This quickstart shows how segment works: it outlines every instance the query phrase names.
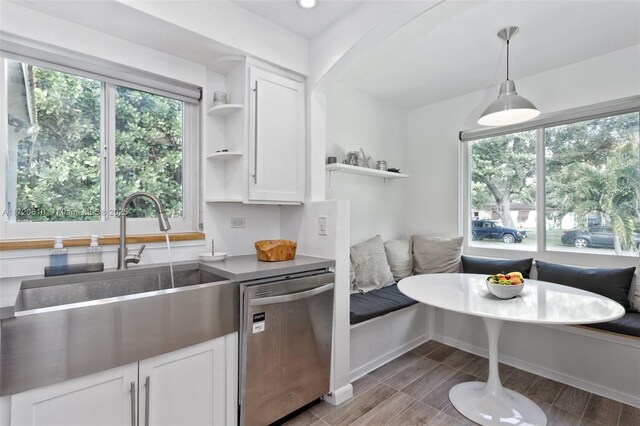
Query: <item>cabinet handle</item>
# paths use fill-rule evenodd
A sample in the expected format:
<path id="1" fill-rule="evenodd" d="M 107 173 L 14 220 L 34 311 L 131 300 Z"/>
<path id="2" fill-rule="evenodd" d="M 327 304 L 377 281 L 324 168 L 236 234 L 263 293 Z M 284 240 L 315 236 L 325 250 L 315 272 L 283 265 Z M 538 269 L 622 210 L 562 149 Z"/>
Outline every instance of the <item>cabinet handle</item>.
<path id="1" fill-rule="evenodd" d="M 150 376 L 146 376 L 145 387 L 145 426 L 149 426 L 150 422 L 149 418 L 150 408 Z"/>
<path id="2" fill-rule="evenodd" d="M 255 107 L 254 130 L 254 172 L 253 176 L 254 180 L 254 184 L 257 184 L 257 176 L 258 154 L 257 150 L 258 148 L 258 80 L 255 83 Z"/>
<path id="3" fill-rule="evenodd" d="M 136 426 L 136 386 L 135 382 L 132 381 L 130 384 L 131 402 L 131 426 Z"/>

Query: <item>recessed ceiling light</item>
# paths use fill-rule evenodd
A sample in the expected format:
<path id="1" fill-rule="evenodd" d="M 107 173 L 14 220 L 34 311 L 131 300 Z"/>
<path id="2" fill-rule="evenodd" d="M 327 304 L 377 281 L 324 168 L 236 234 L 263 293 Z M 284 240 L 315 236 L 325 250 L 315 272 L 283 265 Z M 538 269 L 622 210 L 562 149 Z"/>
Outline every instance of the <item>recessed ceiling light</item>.
<path id="1" fill-rule="evenodd" d="M 318 0 L 297 0 L 298 5 L 302 8 L 305 9 L 311 9 L 317 6 L 318 2 Z"/>

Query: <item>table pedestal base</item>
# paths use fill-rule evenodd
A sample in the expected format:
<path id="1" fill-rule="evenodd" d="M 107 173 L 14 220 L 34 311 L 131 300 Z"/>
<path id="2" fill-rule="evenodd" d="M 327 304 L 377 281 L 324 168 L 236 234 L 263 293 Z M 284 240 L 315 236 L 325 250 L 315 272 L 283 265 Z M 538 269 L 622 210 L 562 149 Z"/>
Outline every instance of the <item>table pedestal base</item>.
<path id="1" fill-rule="evenodd" d="M 459 412 L 469 419 L 482 425 L 516 425 L 521 426 L 530 425 L 541 426 L 547 424 L 547 419 L 541 408 L 532 401 L 519 393 L 502 387 L 491 393 L 486 382 L 468 382 L 456 385 L 450 390 L 449 397 L 452 404 Z"/>
<path id="2" fill-rule="evenodd" d="M 456 385 L 449 391 L 449 397 L 452 404 L 458 411 L 466 417 L 482 425 L 514 425 L 523 426 L 527 425 L 546 426 L 547 422 L 546 416 L 540 407 L 536 405 L 533 401 L 518 393 L 503 387 L 499 375 L 498 352 L 498 341 L 503 322 L 502 320 L 484 317 L 483 321 L 487 331 L 489 351 L 489 373 L 487 382 L 469 382 Z"/>

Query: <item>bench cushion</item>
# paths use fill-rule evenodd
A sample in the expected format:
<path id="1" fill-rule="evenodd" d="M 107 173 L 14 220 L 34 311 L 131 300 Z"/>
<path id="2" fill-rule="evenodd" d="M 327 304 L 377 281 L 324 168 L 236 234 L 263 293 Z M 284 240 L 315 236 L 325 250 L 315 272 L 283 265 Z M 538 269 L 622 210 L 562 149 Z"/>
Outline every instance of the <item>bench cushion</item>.
<path id="1" fill-rule="evenodd" d="M 356 293 L 351 294 L 350 299 L 350 324 L 356 324 L 410 306 L 418 302 L 406 296 L 399 291 L 396 284 L 394 284 L 380 289 L 370 291 L 364 294 Z"/>
<path id="2" fill-rule="evenodd" d="M 640 313 L 634 312 L 628 312 L 622 317 L 613 321 L 603 323 L 589 324 L 588 326 L 593 328 L 639 337 L 640 337 Z"/>
<path id="3" fill-rule="evenodd" d="M 524 278 L 528 278 L 532 267 L 533 258 L 523 259 L 499 259 L 481 258 L 465 256 L 463 254 L 462 259 L 463 273 L 471 273 L 493 275 L 498 273 L 521 272 Z"/>
<path id="4" fill-rule="evenodd" d="M 609 298 L 621 304 L 627 311 L 631 311 L 629 296 L 629 292 L 631 284 L 635 271 L 635 267 L 618 269 L 598 268 L 587 268 L 568 266 L 540 261 L 536 261 L 536 266 L 539 280 L 566 285 L 595 293 Z"/>

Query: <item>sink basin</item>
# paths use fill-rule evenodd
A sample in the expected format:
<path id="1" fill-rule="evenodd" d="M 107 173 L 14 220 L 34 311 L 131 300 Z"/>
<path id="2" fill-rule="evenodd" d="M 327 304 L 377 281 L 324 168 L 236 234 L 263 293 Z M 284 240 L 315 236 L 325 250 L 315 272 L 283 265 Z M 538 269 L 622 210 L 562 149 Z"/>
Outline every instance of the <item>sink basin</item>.
<path id="1" fill-rule="evenodd" d="M 66 307 L 72 305 L 76 307 L 85 302 L 99 301 L 116 298 L 123 300 L 125 296 L 129 296 L 172 289 L 170 271 L 168 266 L 134 270 L 103 272 L 73 275 L 23 281 L 16 302 L 15 311 L 17 316 L 26 312 L 51 307 Z M 174 269 L 174 281 L 176 289 L 184 287 L 220 281 L 225 279 L 203 269 L 197 264 L 177 265 Z"/>
<path id="2" fill-rule="evenodd" d="M 216 275 L 215 270 L 205 264 L 195 263 L 174 264 L 175 288 L 171 286 L 169 266 L 141 266 L 127 270 L 52 277 L 22 282 L 15 308 L 15 316 L 0 321 L 0 396 L 9 395 L 125 365 L 223 336 L 230 336 L 239 329 L 239 284 Z"/>

